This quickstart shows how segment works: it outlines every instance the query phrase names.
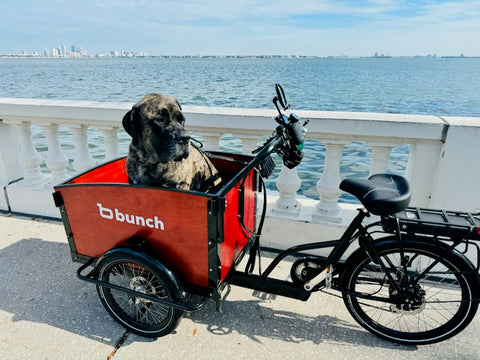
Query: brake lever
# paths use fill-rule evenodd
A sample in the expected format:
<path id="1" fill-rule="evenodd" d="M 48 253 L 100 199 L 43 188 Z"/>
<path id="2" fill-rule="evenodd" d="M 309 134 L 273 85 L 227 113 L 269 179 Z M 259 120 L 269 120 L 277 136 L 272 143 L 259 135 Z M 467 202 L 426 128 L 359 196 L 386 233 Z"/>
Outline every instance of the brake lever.
<path id="1" fill-rule="evenodd" d="M 280 115 L 281 117 L 282 113 L 280 109 L 278 104 L 279 102 L 279 100 L 277 96 L 275 96 L 272 101 L 273 101 L 274 104 L 276 108 L 278 113 L 279 113 L 279 117 Z"/>

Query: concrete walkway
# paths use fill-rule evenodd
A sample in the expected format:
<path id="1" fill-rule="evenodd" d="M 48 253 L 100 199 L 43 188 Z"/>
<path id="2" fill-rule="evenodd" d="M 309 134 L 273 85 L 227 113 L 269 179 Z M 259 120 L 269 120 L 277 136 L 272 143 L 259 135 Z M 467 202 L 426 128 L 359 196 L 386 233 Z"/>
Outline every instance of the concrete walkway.
<path id="1" fill-rule="evenodd" d="M 480 314 L 468 328 L 454 338 L 439 344 L 417 347 L 399 346 L 379 339 L 365 331 L 355 323 L 346 310 L 341 299 L 323 294 L 314 294 L 307 303 L 280 297 L 273 300 L 253 295 L 251 290 L 234 287 L 225 303 L 223 313 L 216 313 L 214 303 L 210 301 L 198 311 L 185 316 L 175 332 L 165 337 L 153 340 L 130 334 L 114 322 L 104 309 L 97 296 L 95 286 L 78 280 L 75 275 L 78 265 L 70 260 L 69 250 L 62 223 L 21 217 L 0 213 L 0 359 L 115 359 L 299 359 L 452 359 L 480 359 Z M 288 263 L 283 266 L 288 272 Z"/>

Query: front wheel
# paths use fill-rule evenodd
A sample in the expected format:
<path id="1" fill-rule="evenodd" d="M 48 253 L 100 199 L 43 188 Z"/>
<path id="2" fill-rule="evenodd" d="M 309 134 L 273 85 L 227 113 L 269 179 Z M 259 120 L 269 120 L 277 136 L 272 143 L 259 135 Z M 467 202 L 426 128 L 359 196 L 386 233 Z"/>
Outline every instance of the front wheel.
<path id="1" fill-rule="evenodd" d="M 181 310 L 128 293 L 122 290 L 112 289 L 105 286 L 97 285 L 97 290 L 102 303 L 113 318 L 126 328 L 137 334 L 147 337 L 160 337 L 168 334 L 176 328 L 183 314 Z M 169 278 L 145 257 L 131 253 L 118 252 L 105 257 L 96 267 L 96 278 L 101 281 L 165 300 L 176 301 L 174 286 Z"/>
<path id="2" fill-rule="evenodd" d="M 402 251 L 395 241 L 381 245 L 376 248 L 382 264 L 372 261 L 365 252 L 360 251 L 350 259 L 348 268 L 343 272 L 341 283 L 344 290 L 343 297 L 347 309 L 357 322 L 369 331 L 386 340 L 408 345 L 434 343 L 450 338 L 465 328 L 473 318 L 478 308 L 478 303 L 473 301 L 477 290 L 476 280 L 471 267 L 458 255 L 429 243 L 405 241 Z"/>

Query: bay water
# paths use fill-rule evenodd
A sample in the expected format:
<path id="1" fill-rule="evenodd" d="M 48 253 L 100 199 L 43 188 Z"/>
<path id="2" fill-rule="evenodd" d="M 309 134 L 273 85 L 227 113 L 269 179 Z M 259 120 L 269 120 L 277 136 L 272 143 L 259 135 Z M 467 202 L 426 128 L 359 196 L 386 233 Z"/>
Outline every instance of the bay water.
<path id="1" fill-rule="evenodd" d="M 149 57 L 145 58 L 0 58 L 0 97 L 85 100 L 135 103 L 148 92 L 158 92 L 175 96 L 182 105 L 214 106 L 248 108 L 273 108 L 274 83 L 282 83 L 293 110 L 326 110 L 480 117 L 480 58 L 438 58 L 432 57 L 410 58 L 406 57 L 382 58 L 236 57 Z M 306 140 L 305 159 L 299 167 L 302 180 L 301 194 L 318 199 L 315 186 L 324 167 L 324 148 L 318 141 Z M 371 149 L 363 143 L 353 143 L 345 147 L 341 168 L 342 177 L 367 175 L 370 163 Z M 392 151 L 388 170 L 395 173 L 403 173 L 408 159 L 408 143 Z M 94 158 L 102 159 L 101 135 L 92 130 L 89 134 L 90 150 Z M 239 151 L 238 140 L 226 134 L 221 140 L 221 150 Z M 34 139 L 39 151 L 44 154 L 45 150 L 42 131 L 34 131 Z M 72 137 L 65 133 L 64 150 L 69 157 L 74 151 Z M 129 137 L 122 132 L 119 136 L 121 153 L 126 154 Z M 267 187 L 274 189 L 274 182 L 270 180 Z M 342 195 L 344 201 L 353 201 L 346 196 Z"/>

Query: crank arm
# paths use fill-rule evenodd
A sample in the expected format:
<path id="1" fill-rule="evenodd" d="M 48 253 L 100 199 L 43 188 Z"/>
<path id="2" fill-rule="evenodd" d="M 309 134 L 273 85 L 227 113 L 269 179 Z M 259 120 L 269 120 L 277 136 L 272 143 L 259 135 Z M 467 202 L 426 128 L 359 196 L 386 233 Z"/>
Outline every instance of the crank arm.
<path id="1" fill-rule="evenodd" d="M 304 289 L 307 291 L 311 291 L 323 281 L 325 281 L 325 287 L 330 288 L 332 284 L 333 270 L 333 266 L 329 265 L 325 268 L 325 269 L 312 279 L 308 281 L 304 284 Z"/>

